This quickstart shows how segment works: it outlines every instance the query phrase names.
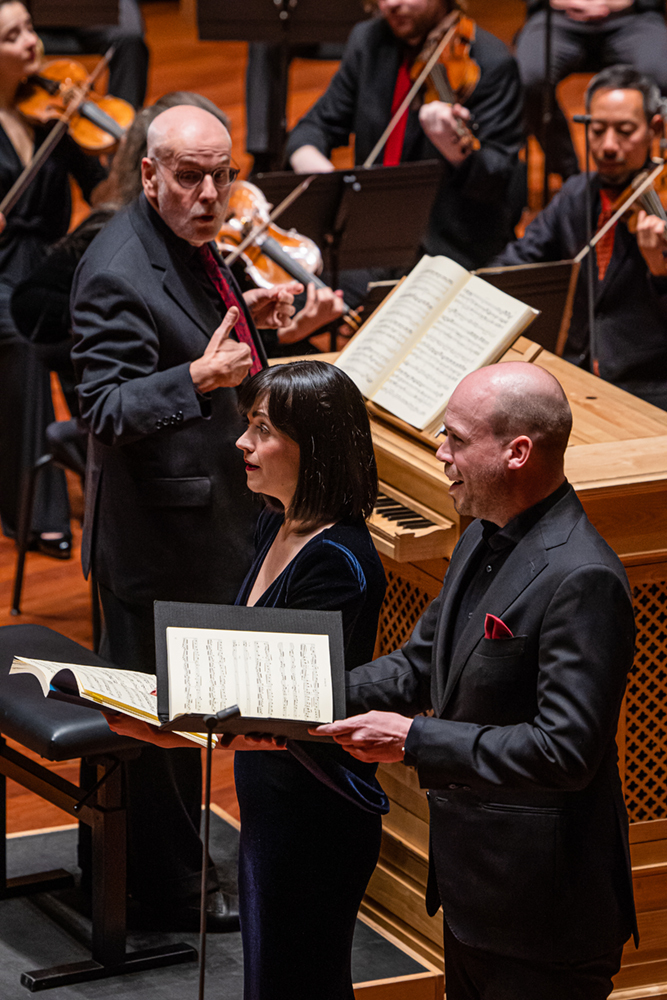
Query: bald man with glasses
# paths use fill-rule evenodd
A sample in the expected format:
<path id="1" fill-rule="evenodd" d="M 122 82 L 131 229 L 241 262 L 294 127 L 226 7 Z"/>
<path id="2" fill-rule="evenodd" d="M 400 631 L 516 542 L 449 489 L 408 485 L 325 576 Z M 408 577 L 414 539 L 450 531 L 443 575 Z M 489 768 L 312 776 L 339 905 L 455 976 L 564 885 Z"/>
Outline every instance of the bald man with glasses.
<path id="1" fill-rule="evenodd" d="M 223 222 L 231 183 L 235 177 L 229 133 L 215 116 L 198 108 L 181 106 L 164 111 L 151 123 L 142 171 L 143 194 L 126 210 L 117 214 L 86 251 L 75 277 L 72 295 L 75 364 L 82 417 L 91 432 L 82 559 L 86 575 L 93 568 L 99 585 L 105 623 L 100 653 L 119 666 L 154 673 L 153 600 L 232 603 L 251 562 L 257 505 L 247 488 L 242 457 L 233 444 L 244 428 L 236 404 L 236 385 L 267 362 L 255 326 L 283 326 L 292 314 L 292 294 L 300 285 L 242 293 L 217 254 L 213 241 Z M 149 918 L 176 929 L 197 924 L 197 899 L 201 868 L 199 825 L 201 794 L 199 750 L 166 751 L 147 747 L 127 768 L 129 832 L 129 889 Z M 221 893 L 213 865 L 209 866 L 209 926 L 223 930 L 237 925 L 234 902 Z"/>

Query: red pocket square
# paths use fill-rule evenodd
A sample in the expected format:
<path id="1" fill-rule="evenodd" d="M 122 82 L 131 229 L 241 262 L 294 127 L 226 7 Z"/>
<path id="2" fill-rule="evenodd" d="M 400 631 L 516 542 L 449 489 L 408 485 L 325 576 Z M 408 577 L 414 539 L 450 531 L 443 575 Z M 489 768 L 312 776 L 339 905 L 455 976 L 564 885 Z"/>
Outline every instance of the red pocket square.
<path id="1" fill-rule="evenodd" d="M 513 633 L 505 623 L 499 618 L 487 612 L 485 619 L 485 639 L 496 639 L 509 638 L 513 637 Z"/>

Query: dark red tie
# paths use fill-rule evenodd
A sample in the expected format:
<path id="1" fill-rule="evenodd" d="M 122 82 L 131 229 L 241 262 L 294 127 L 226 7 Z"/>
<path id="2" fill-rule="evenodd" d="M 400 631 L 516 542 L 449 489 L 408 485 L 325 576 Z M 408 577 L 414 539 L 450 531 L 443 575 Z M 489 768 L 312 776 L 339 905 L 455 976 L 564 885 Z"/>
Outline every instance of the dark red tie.
<path id="1" fill-rule="evenodd" d="M 598 281 L 603 281 L 613 254 L 616 228 L 616 223 L 596 245 L 596 253 L 598 269 Z M 614 193 L 601 187 L 600 194 L 601 209 L 597 224 L 598 232 L 609 220 L 613 216 Z"/>
<path id="2" fill-rule="evenodd" d="M 401 118 L 390 135 L 386 143 L 383 156 L 383 165 L 388 166 L 399 165 L 401 158 L 409 111 L 407 107 Z M 398 70 L 392 103 L 391 118 L 395 114 L 400 105 L 407 95 L 412 84 L 408 64 L 408 56 L 406 55 Z"/>
<path id="3" fill-rule="evenodd" d="M 218 264 L 209 246 L 205 243 L 200 249 L 201 260 L 208 276 L 219 294 L 227 309 L 235 306 L 239 311 L 239 318 L 234 326 L 234 330 L 239 342 L 247 344 L 250 348 L 252 353 L 252 364 L 250 370 L 251 375 L 256 374 L 263 367 L 242 307 L 233 291 L 229 286 L 222 275 Z"/>

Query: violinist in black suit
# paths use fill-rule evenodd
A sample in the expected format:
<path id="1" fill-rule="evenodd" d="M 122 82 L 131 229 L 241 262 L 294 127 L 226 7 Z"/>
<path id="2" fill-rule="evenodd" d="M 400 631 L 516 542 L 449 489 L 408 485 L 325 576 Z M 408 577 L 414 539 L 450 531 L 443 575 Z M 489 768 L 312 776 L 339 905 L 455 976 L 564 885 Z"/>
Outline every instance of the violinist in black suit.
<path id="1" fill-rule="evenodd" d="M 667 250 L 665 221 L 640 209 L 635 232 L 631 232 L 626 220 L 621 218 L 596 246 L 593 272 L 595 312 L 596 357 L 591 356 L 588 300 L 589 262 L 581 262 L 564 356 L 569 362 L 592 371 L 621 388 L 663 409 L 667 409 Z M 591 232 L 595 233 L 612 214 L 614 204 L 620 199 L 624 190 L 643 168 L 650 166 L 651 145 L 662 130 L 659 89 L 651 80 L 625 65 L 607 68 L 591 80 L 586 95 L 586 107 L 593 119 L 588 127 L 591 152 L 597 171 L 591 178 Z M 527 227 L 524 237 L 508 245 L 494 263 L 506 265 L 572 259 L 585 247 L 587 238 L 586 199 L 586 177 L 581 175 L 570 178 L 542 213 Z"/>
<path id="2" fill-rule="evenodd" d="M 461 381 L 446 410 L 446 439 L 439 449 L 457 512 L 475 518 L 453 553 L 441 593 L 419 621 L 406 647 L 349 672 L 348 711 L 366 713 L 323 727 L 360 760 L 401 761 L 416 768 L 421 785 L 430 789 L 431 868 L 426 904 L 431 915 L 443 904 L 447 1000 L 604 1000 L 610 993 L 624 943 L 636 930 L 625 809 L 614 744 L 619 712 L 634 648 L 633 612 L 627 579 L 619 560 L 591 525 L 563 471 L 563 456 L 571 425 L 570 410 L 559 383 L 535 365 L 509 363 L 484 368 Z"/>
<path id="3" fill-rule="evenodd" d="M 83 558 L 85 572 L 94 567 L 105 618 L 101 655 L 120 666 L 154 672 L 153 600 L 232 603 L 251 562 L 257 508 L 246 486 L 244 467 L 234 443 L 244 426 L 238 413 L 235 386 L 266 362 L 253 320 L 265 326 L 285 325 L 293 311 L 291 285 L 242 293 L 209 244 L 220 229 L 233 176 L 230 135 L 219 119 L 197 107 L 177 106 L 158 115 L 149 127 L 147 154 L 142 161 L 143 195 L 113 218 L 85 252 L 75 277 L 72 294 L 74 344 L 72 357 L 78 374 L 81 414 L 90 431 Z M 201 864 L 199 752 L 184 749 L 171 756 L 149 747 L 126 768 L 129 803 L 129 877 L 132 894 L 153 912 L 196 917 Z M 209 914 L 218 927 L 233 924 L 229 904 L 218 892 L 214 868 L 210 874 Z"/>
<path id="4" fill-rule="evenodd" d="M 443 165 L 443 177 L 422 243 L 424 253 L 448 255 L 468 269 L 485 265 L 511 237 L 524 203 L 525 177 L 517 156 L 523 141 L 521 88 L 516 63 L 501 40 L 478 27 L 469 54 L 479 67 L 479 80 L 469 96 L 452 106 L 444 101 L 423 102 L 423 92 L 417 97 L 380 154 L 378 165 L 438 159 Z M 355 134 L 355 163 L 363 163 L 390 121 L 398 97 L 409 90 L 411 69 L 428 35 L 457 7 L 453 0 L 377 0 L 379 16 L 356 25 L 350 34 L 341 65 L 323 96 L 297 124 L 288 137 L 287 154 L 292 168 L 299 173 L 326 172 L 334 168 L 329 158 L 332 148 L 346 145 Z M 471 125 L 481 146 L 475 150 L 461 138 L 460 122 Z"/>

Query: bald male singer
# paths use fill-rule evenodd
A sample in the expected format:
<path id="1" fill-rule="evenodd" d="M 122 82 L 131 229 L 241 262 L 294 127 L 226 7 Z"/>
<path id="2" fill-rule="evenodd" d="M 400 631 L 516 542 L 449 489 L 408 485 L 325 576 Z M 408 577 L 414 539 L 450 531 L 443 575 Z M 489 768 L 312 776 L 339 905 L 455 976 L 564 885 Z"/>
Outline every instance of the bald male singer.
<path id="1" fill-rule="evenodd" d="M 429 789 L 431 851 L 427 906 L 430 915 L 443 907 L 447 1000 L 603 1000 L 609 995 L 625 941 L 636 932 L 626 814 L 618 769 L 615 737 L 619 712 L 634 649 L 633 609 L 627 579 L 620 561 L 590 523 L 564 473 L 563 457 L 571 426 L 570 408 L 558 380 L 536 365 L 505 363 L 481 369 L 460 382 L 445 411 L 446 438 L 439 450 L 457 512 L 475 518 L 454 549 L 441 593 L 425 612 L 406 646 L 348 674 L 348 711 L 366 713 L 319 728 L 363 761 L 402 761 L 416 767 L 421 786 Z"/>

